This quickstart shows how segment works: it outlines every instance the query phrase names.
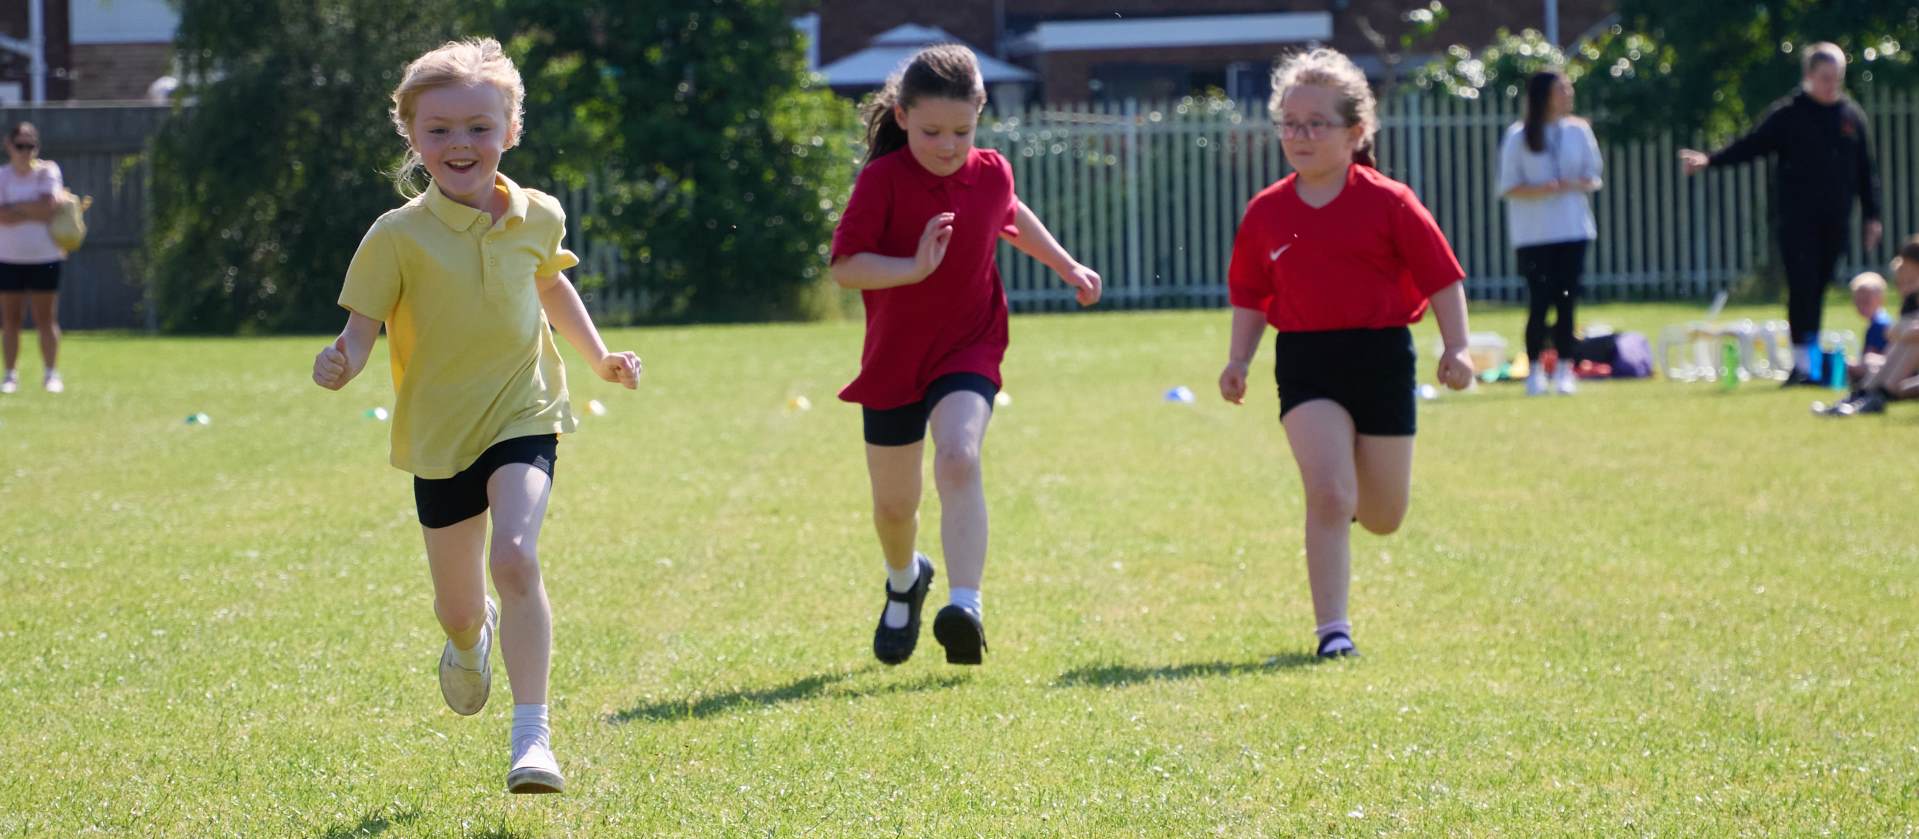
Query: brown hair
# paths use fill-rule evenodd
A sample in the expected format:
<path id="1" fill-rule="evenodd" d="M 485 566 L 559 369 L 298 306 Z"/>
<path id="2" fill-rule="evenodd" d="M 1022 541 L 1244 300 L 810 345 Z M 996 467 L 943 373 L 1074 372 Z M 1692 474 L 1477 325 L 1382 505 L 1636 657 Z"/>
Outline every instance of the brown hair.
<path id="1" fill-rule="evenodd" d="M 1551 98 L 1558 84 L 1566 77 L 1555 70 L 1544 70 L 1535 73 L 1528 79 L 1523 121 L 1523 131 L 1526 147 L 1535 154 L 1546 151 L 1544 130 L 1551 106 Z"/>
<path id="2" fill-rule="evenodd" d="M 411 123 L 419 95 L 429 89 L 450 85 L 492 84 L 503 93 L 507 123 L 506 147 L 516 145 L 523 126 L 524 88 L 520 74 L 497 40 L 490 38 L 471 38 L 448 42 L 409 63 L 400 83 L 392 93 L 390 115 L 397 131 L 402 137 L 411 140 Z M 409 146 L 406 158 L 394 173 L 396 184 L 403 196 L 411 198 L 409 182 L 413 173 L 423 164 L 420 155 Z"/>
<path id="3" fill-rule="evenodd" d="M 24 133 L 32 133 L 38 140 L 38 132 L 36 127 L 33 123 L 26 121 L 20 121 L 15 124 L 7 135 L 7 139 L 11 141 L 18 138 Z"/>
<path id="4" fill-rule="evenodd" d="M 1285 96 L 1292 88 L 1302 85 L 1316 85 L 1330 89 L 1340 96 L 1338 112 L 1348 126 L 1360 126 L 1364 131 L 1353 155 L 1353 162 L 1376 168 L 1374 141 L 1378 126 L 1375 98 L 1363 72 L 1344 53 L 1328 48 L 1318 48 L 1310 51 L 1291 54 L 1280 61 L 1272 75 L 1273 92 L 1269 101 L 1269 115 L 1277 122 L 1280 118 Z"/>
<path id="5" fill-rule="evenodd" d="M 861 113 L 866 125 L 867 153 L 866 164 L 907 145 L 907 135 L 895 117 L 895 108 L 910 108 L 922 98 L 942 98 L 971 102 L 977 107 L 985 105 L 986 97 L 977 59 L 971 50 L 960 44 L 943 44 L 927 47 L 916 54 L 901 71 L 889 77 L 885 85 L 862 105 Z"/>

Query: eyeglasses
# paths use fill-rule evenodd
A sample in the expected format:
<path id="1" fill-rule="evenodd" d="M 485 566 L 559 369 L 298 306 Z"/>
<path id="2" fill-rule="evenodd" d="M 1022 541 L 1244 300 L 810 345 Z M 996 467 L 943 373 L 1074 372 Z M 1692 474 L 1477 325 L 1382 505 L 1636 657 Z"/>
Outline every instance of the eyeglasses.
<path id="1" fill-rule="evenodd" d="M 1303 138 L 1313 140 L 1317 140 L 1323 137 L 1329 129 L 1337 127 L 1345 127 L 1349 124 L 1342 122 L 1331 122 L 1315 118 L 1304 122 L 1290 120 L 1282 121 L 1279 126 L 1282 137 L 1288 139 L 1296 139 Z"/>
<path id="2" fill-rule="evenodd" d="M 14 149 L 24 152 L 33 151 L 37 149 L 37 144 L 32 143 L 14 142 L 12 144 Z"/>

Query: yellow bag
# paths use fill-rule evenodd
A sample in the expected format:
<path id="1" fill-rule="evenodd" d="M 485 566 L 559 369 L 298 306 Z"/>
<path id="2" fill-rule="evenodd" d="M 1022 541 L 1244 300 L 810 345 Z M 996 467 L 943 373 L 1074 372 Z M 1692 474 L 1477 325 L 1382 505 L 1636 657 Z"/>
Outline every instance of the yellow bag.
<path id="1" fill-rule="evenodd" d="M 78 249 L 84 241 L 87 232 L 84 215 L 92 202 L 91 196 L 79 196 L 62 189 L 61 194 L 56 200 L 55 213 L 49 222 L 50 234 L 59 248 L 70 253 Z"/>

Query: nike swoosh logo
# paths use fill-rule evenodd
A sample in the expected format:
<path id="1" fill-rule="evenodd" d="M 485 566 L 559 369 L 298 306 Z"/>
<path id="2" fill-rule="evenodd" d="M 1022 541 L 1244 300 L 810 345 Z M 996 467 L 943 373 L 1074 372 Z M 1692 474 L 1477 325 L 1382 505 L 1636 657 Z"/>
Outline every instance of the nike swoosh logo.
<path id="1" fill-rule="evenodd" d="M 1288 243 L 1272 251 L 1269 255 L 1269 261 L 1277 261 L 1280 256 L 1288 249 L 1292 246 L 1292 243 Z"/>

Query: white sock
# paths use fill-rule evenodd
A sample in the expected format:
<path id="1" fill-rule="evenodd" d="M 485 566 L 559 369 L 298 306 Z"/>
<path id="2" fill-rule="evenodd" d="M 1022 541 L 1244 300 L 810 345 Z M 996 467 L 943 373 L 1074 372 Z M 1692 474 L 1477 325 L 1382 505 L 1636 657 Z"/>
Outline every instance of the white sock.
<path id="1" fill-rule="evenodd" d="M 952 587 L 950 591 L 950 602 L 954 605 L 970 609 L 977 613 L 982 613 L 980 590 L 974 588 Z"/>
<path id="2" fill-rule="evenodd" d="M 1316 634 L 1323 641 L 1328 636 L 1335 633 L 1343 633 L 1347 637 L 1324 648 L 1328 652 L 1333 652 L 1344 649 L 1351 649 L 1355 646 L 1350 641 L 1351 628 L 1350 621 L 1340 620 L 1327 623 L 1316 628 Z"/>
<path id="3" fill-rule="evenodd" d="M 487 646 L 488 636 L 488 630 L 483 624 L 481 632 L 470 649 L 461 649 L 457 643 L 453 644 L 455 663 L 462 668 L 468 670 L 479 670 L 484 662 L 482 651 Z"/>
<path id="4" fill-rule="evenodd" d="M 887 566 L 888 582 L 889 590 L 902 594 L 908 592 L 918 580 L 919 568 L 919 558 L 917 552 L 905 570 L 897 569 Z M 897 629 L 905 627 L 910 619 L 910 604 L 889 599 L 883 614 L 883 623 L 887 628 Z"/>
<path id="5" fill-rule="evenodd" d="M 525 748 L 535 742 L 550 745 L 550 731 L 548 725 L 548 706 L 544 704 L 514 704 L 511 738 L 515 759 L 523 753 Z"/>
<path id="6" fill-rule="evenodd" d="M 1793 349 L 1794 369 L 1801 371 L 1809 372 L 1811 367 L 1810 354 L 1810 345 L 1795 345 Z"/>

